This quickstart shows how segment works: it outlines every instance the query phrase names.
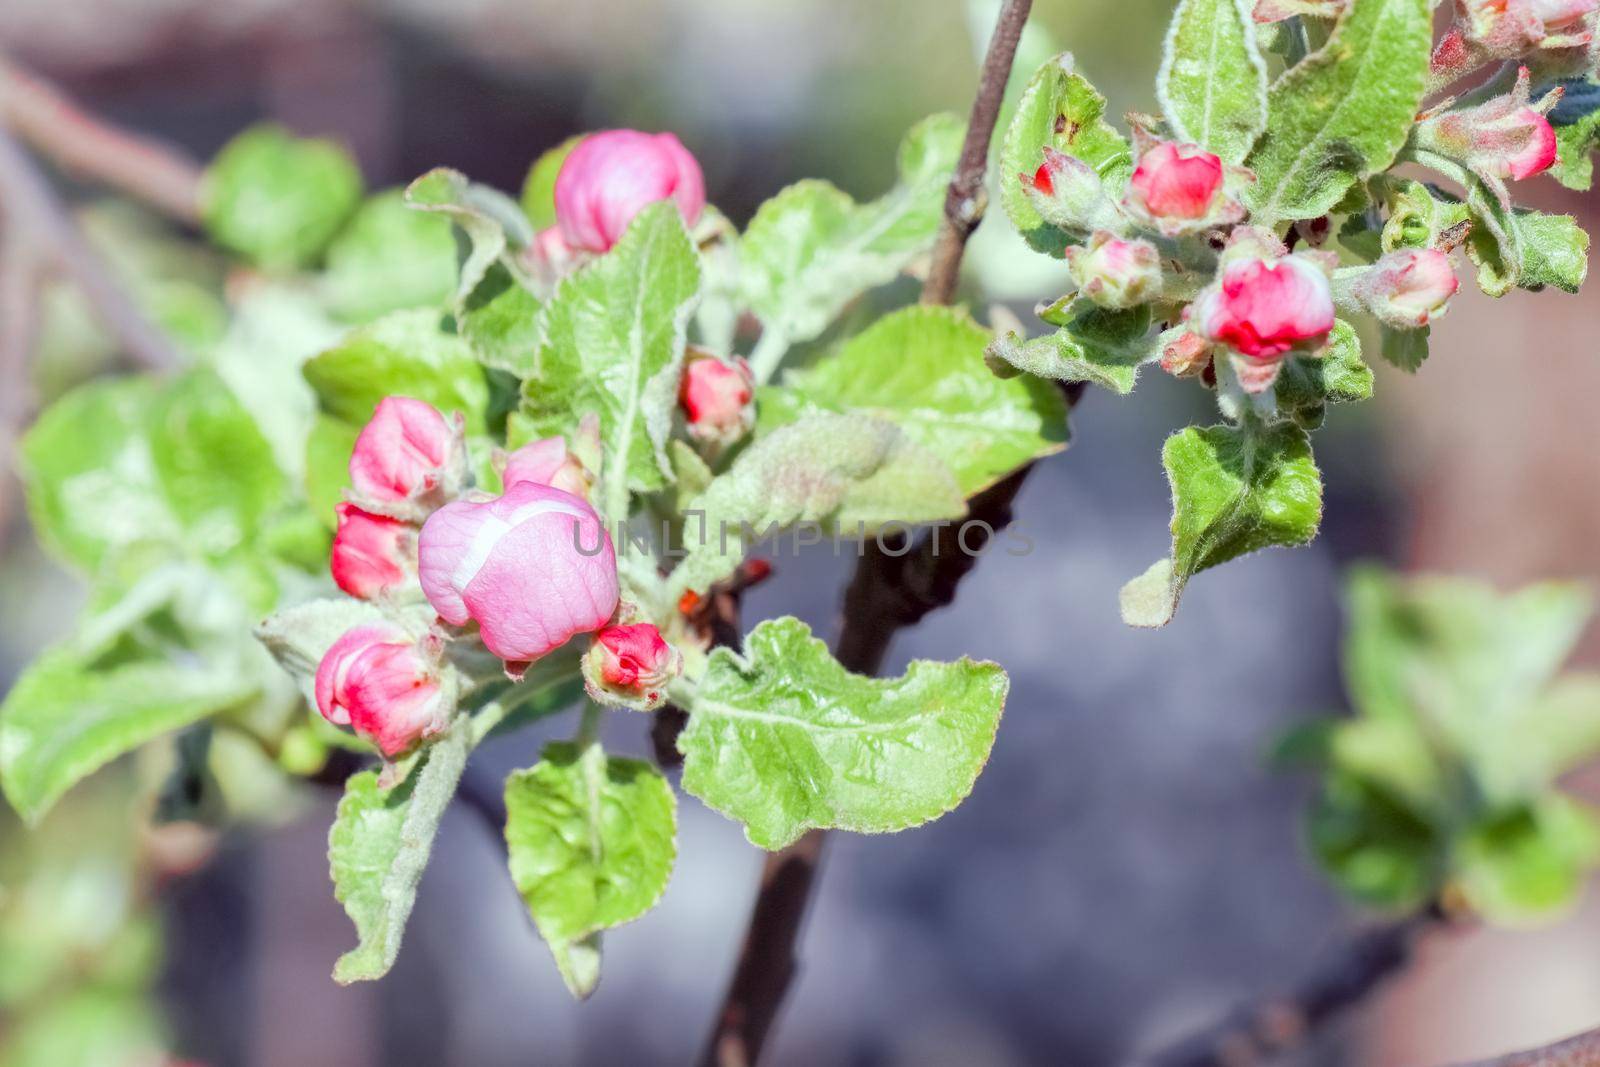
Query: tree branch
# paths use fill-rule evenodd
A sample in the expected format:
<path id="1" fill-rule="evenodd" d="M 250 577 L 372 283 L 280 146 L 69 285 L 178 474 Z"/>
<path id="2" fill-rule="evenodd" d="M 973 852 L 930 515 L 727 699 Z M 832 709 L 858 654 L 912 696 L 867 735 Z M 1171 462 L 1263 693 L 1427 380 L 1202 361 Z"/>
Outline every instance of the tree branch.
<path id="1" fill-rule="evenodd" d="M 796 946 L 817 878 L 826 834 L 814 829 L 788 848 L 767 857 L 737 966 L 700 1061 L 706 1067 L 750 1067 L 758 1062 L 767 1037 L 797 971 Z M 951 601 L 958 583 L 973 566 L 977 555 L 961 553 L 950 531 L 940 527 L 906 556 L 892 557 L 870 542 L 846 593 L 844 622 L 835 652 L 847 670 L 876 675 L 896 631 Z M 988 47 L 960 158 L 947 193 L 944 219 L 922 295 L 923 303 L 946 304 L 953 299 L 965 245 L 984 211 L 984 185 L 989 147 L 1023 27 L 1031 8 L 1031 0 L 1004 0 Z M 970 502 L 974 518 L 981 512 L 1004 520 L 990 525 L 997 530 L 1010 520 L 1010 505 L 1028 470 L 1024 468 Z"/>
<path id="2" fill-rule="evenodd" d="M 1432 907 L 1408 919 L 1359 933 L 1343 945 L 1293 990 L 1239 1007 L 1218 1023 L 1143 1061 L 1144 1067 L 1244 1067 L 1264 1063 L 1307 1040 L 1320 1027 L 1363 1000 L 1410 962 L 1416 944 L 1424 933 L 1448 921 L 1440 908 Z"/>
<path id="3" fill-rule="evenodd" d="M 1549 1045 L 1460 1065 L 1458 1067 L 1595 1067 L 1600 1064 L 1600 1027 Z"/>
<path id="4" fill-rule="evenodd" d="M 68 173 L 101 182 L 184 223 L 195 224 L 200 220 L 201 169 L 194 161 L 171 148 L 110 125 L 82 110 L 56 89 L 0 55 L 0 120 L 19 137 Z"/>

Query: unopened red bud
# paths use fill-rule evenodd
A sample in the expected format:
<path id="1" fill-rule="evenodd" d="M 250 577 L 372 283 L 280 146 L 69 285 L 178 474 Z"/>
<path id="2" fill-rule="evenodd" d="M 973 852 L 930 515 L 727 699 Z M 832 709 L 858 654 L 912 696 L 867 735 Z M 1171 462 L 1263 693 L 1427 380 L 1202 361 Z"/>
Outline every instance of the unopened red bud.
<path id="1" fill-rule="evenodd" d="M 334 582 L 345 592 L 360 599 L 371 599 L 412 585 L 417 578 L 417 527 L 389 517 L 370 514 L 349 503 L 336 504 L 337 528 L 330 555 L 330 568 Z"/>
<path id="2" fill-rule="evenodd" d="M 731 443 L 746 434 L 754 422 L 753 396 L 754 388 L 750 368 L 741 358 L 728 363 L 713 355 L 691 352 L 680 383 L 680 399 L 690 435 L 698 440 L 722 444 Z"/>
<path id="3" fill-rule="evenodd" d="M 379 623 L 353 628 L 337 640 L 321 660 L 313 683 L 318 711 L 332 724 L 350 727 L 356 734 L 374 743 L 387 756 L 395 756 L 445 727 L 451 709 L 446 706 L 435 652 L 393 624 Z"/>
<path id="4" fill-rule="evenodd" d="M 585 664 L 586 679 L 597 700 L 612 698 L 642 710 L 652 710 L 666 700 L 666 685 L 682 671 L 682 657 L 663 637 L 654 625 L 648 622 L 604 627 L 596 634 Z"/>

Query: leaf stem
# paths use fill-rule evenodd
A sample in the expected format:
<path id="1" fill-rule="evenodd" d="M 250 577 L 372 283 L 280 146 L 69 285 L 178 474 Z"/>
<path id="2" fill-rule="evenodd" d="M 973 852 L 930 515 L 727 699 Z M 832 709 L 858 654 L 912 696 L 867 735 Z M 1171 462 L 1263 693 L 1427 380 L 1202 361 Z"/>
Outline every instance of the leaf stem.
<path id="1" fill-rule="evenodd" d="M 737 965 L 700 1060 L 703 1067 L 751 1067 L 759 1061 L 767 1037 L 797 971 L 796 946 L 819 869 L 826 832 L 813 830 L 789 847 L 767 857 Z M 859 563 L 845 598 L 845 619 L 836 650 L 840 662 L 855 673 L 876 674 L 895 632 L 953 598 L 956 586 L 978 558 L 947 543 L 955 536 L 941 526 L 911 552 L 894 558 L 873 544 Z M 983 214 L 982 197 L 989 147 L 1023 27 L 1031 9 L 1031 0 L 1004 0 L 989 43 L 960 158 L 946 196 L 945 216 L 921 302 L 946 305 L 953 299 L 966 242 Z M 1005 516 L 997 529 L 1010 520 L 1010 503 L 1030 468 L 1024 467 L 972 500 L 970 512 Z"/>
<path id="2" fill-rule="evenodd" d="M 599 726 L 606 709 L 592 701 L 585 701 L 574 743 L 580 752 L 597 743 Z"/>
<path id="3" fill-rule="evenodd" d="M 754 380 L 758 385 L 767 383 L 776 372 L 790 346 L 788 337 L 774 327 L 769 326 L 764 328 L 748 359 Z"/>

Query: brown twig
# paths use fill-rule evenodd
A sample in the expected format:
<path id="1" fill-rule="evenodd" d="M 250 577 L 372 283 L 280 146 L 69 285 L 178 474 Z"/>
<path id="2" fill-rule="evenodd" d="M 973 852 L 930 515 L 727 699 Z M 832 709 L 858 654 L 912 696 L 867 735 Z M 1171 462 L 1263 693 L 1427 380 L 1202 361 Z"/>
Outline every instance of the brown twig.
<path id="1" fill-rule="evenodd" d="M 0 56 L 0 119 L 15 135 L 69 173 L 103 183 L 182 222 L 193 224 L 199 222 L 202 170 L 191 158 L 145 137 L 116 128 L 82 110 L 51 85 Z"/>
<path id="2" fill-rule="evenodd" d="M 700 1060 L 707 1067 L 749 1067 L 757 1063 L 773 1023 L 797 972 L 796 946 L 817 878 L 825 839 L 824 831 L 813 830 L 789 847 L 768 856 L 735 971 Z M 835 652 L 846 669 L 865 674 L 877 674 L 895 632 L 920 620 L 927 612 L 951 602 L 957 584 L 973 567 L 977 554 L 960 551 L 950 530 L 942 526 L 904 556 L 892 556 L 874 541 L 868 545 L 845 597 L 845 618 Z M 1005 0 L 988 47 L 960 158 L 947 193 L 944 218 L 922 294 L 923 303 L 946 304 L 953 299 L 965 245 L 984 212 L 983 192 L 989 147 L 1023 27 L 1031 8 L 1031 0 Z M 1026 467 L 970 502 L 970 516 L 992 515 L 996 530 L 1010 520 L 1010 505 L 1027 472 Z"/>
<path id="3" fill-rule="evenodd" d="M 168 370 L 182 362 L 170 343 L 126 294 L 102 259 L 89 244 L 43 174 L 7 130 L 0 128 L 0 200 L 5 202 L 12 239 L 23 239 L 51 259 L 52 265 L 81 291 L 96 315 L 130 359 L 148 370 Z"/>
<path id="4" fill-rule="evenodd" d="M 1549 1045 L 1463 1064 L 1458 1067 L 1600 1067 L 1600 1027 Z"/>
<path id="5" fill-rule="evenodd" d="M 1447 922 L 1444 913 L 1435 906 L 1410 918 L 1359 933 L 1326 959 L 1311 975 L 1285 994 L 1264 998 L 1236 1009 L 1220 1022 L 1141 1062 L 1146 1067 L 1250 1067 L 1267 1062 L 1302 1043 L 1322 1025 L 1362 1001 L 1409 963 L 1422 934 Z"/>

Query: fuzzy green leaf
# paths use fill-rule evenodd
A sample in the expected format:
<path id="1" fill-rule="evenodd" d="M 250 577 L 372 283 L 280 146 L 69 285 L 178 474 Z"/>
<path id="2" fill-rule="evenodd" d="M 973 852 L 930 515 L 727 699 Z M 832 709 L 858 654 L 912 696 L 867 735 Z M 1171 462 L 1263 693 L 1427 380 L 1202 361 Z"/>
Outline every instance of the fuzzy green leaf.
<path id="1" fill-rule="evenodd" d="M 306 362 L 303 373 L 317 395 L 322 411 L 358 428 L 369 421 L 378 403 L 388 395 L 403 395 L 428 402 L 443 413 L 462 412 L 468 434 L 484 433 L 489 391 L 484 372 L 464 340 L 441 329 L 441 315 L 437 310 L 418 309 L 396 312 L 347 334 L 339 344 Z"/>
<path id="2" fill-rule="evenodd" d="M 604 452 L 603 476 L 608 496 L 615 502 L 619 488 L 650 492 L 664 487 L 669 472 L 664 450 L 676 404 L 688 320 L 698 300 L 702 276 L 699 261 L 675 205 L 665 201 L 642 210 L 613 249 L 563 281 L 545 311 L 544 342 L 538 356 L 537 373 L 526 382 L 521 410 L 531 430 L 542 436 L 569 433 L 584 414 L 599 416 Z"/>
<path id="3" fill-rule="evenodd" d="M 1380 354 L 1390 364 L 1408 373 L 1416 373 L 1428 356 L 1431 327 L 1425 326 L 1413 330 L 1395 329 L 1381 323 L 1378 328 L 1380 339 Z"/>
<path id="4" fill-rule="evenodd" d="M 402 190 L 390 189 L 368 199 L 329 248 L 322 283 L 330 308 L 345 321 L 364 323 L 393 311 L 422 307 L 442 308 L 456 288 L 456 244 L 448 220 L 408 209 Z"/>
<path id="5" fill-rule="evenodd" d="M 1423 95 L 1432 40 L 1430 0 L 1353 0 L 1325 45 L 1281 76 L 1269 89 L 1267 126 L 1245 163 L 1259 179 L 1246 196 L 1257 223 L 1265 226 L 1281 220 L 1313 218 L 1330 210 L 1357 179 L 1387 169 L 1405 142 Z"/>
<path id="6" fill-rule="evenodd" d="M 1230 163 L 1241 163 L 1267 122 L 1267 69 L 1256 45 L 1256 30 L 1248 0 L 1181 0 L 1172 18 L 1157 82 L 1157 96 L 1178 140 L 1198 143 Z"/>
<path id="7" fill-rule="evenodd" d="M 1535 291 L 1551 286 L 1568 293 L 1577 293 L 1587 277 L 1589 236 L 1570 215 L 1552 215 L 1531 211 L 1517 211 L 1515 218 L 1521 233 L 1522 269 L 1517 283 L 1520 288 Z"/>
<path id="8" fill-rule="evenodd" d="M 830 411 L 872 415 L 897 424 L 909 438 L 945 462 L 955 475 L 962 493 L 969 497 L 1027 462 L 1061 450 L 1066 444 L 1066 406 L 1057 389 L 1033 377 L 998 378 L 986 368 L 982 354 L 992 335 L 962 310 L 918 305 L 890 314 L 844 344 L 837 353 L 787 377 L 785 385 L 811 406 Z"/>
<path id="9" fill-rule="evenodd" d="M 455 793 L 474 741 L 464 719 L 427 747 L 420 765 L 390 791 L 379 788 L 377 772 L 368 771 L 349 777 L 329 838 L 329 862 L 336 896 L 358 929 L 359 945 L 339 958 L 332 977 L 341 984 L 380 978 L 393 966 L 440 821 Z"/>
<path id="10" fill-rule="evenodd" d="M 991 367 L 1002 374 L 1011 368 L 1037 377 L 1065 382 L 1086 382 L 1124 396 L 1132 391 L 1141 365 L 1159 357 L 1159 347 L 1151 334 L 1149 309 L 1106 310 L 1085 302 L 1073 308 L 1073 318 L 1053 335 L 1025 341 L 1013 332 L 991 343 L 986 352 Z"/>
<path id="11" fill-rule="evenodd" d="M 889 832 L 919 825 L 953 809 L 971 790 L 991 748 L 1009 684 L 1004 671 L 994 663 L 913 661 L 903 676 L 891 680 L 849 674 L 800 620 L 788 617 L 762 622 L 747 636 L 745 657 L 723 648 L 713 651 L 677 745 L 684 756 L 683 788 L 713 808 L 745 824 L 748 839 L 764 849 L 781 849 L 810 828 L 836 828 L 859 832 Z"/>
<path id="12" fill-rule="evenodd" d="M 288 270 L 308 265 L 322 252 L 360 201 L 364 182 L 354 162 L 343 148 L 331 141 L 298 139 L 278 125 L 253 126 L 230 141 L 206 170 L 201 207 L 206 228 L 217 243 L 269 270 Z"/>
<path id="13" fill-rule="evenodd" d="M 999 147 L 997 167 L 1001 203 L 1015 226 L 1033 248 L 1059 256 L 1066 240 L 1060 231 L 1045 223 L 1026 196 L 1020 176 L 1031 176 L 1043 161 L 1043 149 L 1047 146 L 1083 161 L 1095 169 L 1115 199 L 1134 165 L 1127 142 L 1103 118 L 1107 102 L 1088 81 L 1072 71 L 1073 58 L 1065 52 L 1039 68 L 1025 90 Z"/>
<path id="14" fill-rule="evenodd" d="M 1549 174 L 1567 188 L 1582 191 L 1590 189 L 1593 179 L 1592 153 L 1600 147 L 1600 72 L 1583 79 L 1569 79 L 1560 83 L 1565 94 L 1548 116 L 1557 137 L 1557 158 Z M 1543 93 L 1542 86 L 1536 96 Z"/>
<path id="15" fill-rule="evenodd" d="M 23 672 L 0 707 L 0 784 L 13 807 L 30 823 L 37 822 L 68 789 L 114 759 L 166 733 L 248 700 L 257 691 L 255 682 L 232 670 L 189 669 L 167 660 L 135 660 L 92 670 L 75 648 L 59 647 L 43 654 Z"/>
<path id="16" fill-rule="evenodd" d="M 957 517 L 965 512 L 965 501 L 955 477 L 937 455 L 922 447 L 892 423 L 860 414 L 845 415 L 816 411 L 759 438 L 686 509 L 686 556 L 672 575 L 674 595 L 690 589 L 700 591 L 731 573 L 745 552 L 746 532 L 752 540 L 800 522 L 814 522 L 842 532 L 871 532 L 890 522 L 907 525 Z"/>
<path id="17" fill-rule="evenodd" d="M 538 765 L 509 776 L 504 790 L 508 817 L 505 831 L 511 875 L 573 995 L 587 997 L 597 980 L 598 933 L 636 919 L 656 905 L 665 889 L 676 857 L 676 800 L 670 785 L 652 766 L 633 759 L 609 759 L 597 744 L 581 751 L 571 743 L 548 744 Z"/>
<path id="18" fill-rule="evenodd" d="M 788 187 L 760 207 L 740 243 L 740 283 L 746 303 L 768 329 L 791 343 L 812 339 L 822 333 L 849 301 L 865 290 L 889 282 L 933 243 L 940 224 L 946 189 L 959 154 L 965 127 L 952 115 L 934 115 L 911 129 L 899 148 L 899 183 L 881 198 L 862 205 L 827 181 L 807 180 Z"/>
<path id="19" fill-rule="evenodd" d="M 1337 320 L 1326 351 L 1320 358 L 1293 357 L 1285 361 L 1275 385 L 1276 397 L 1280 410 L 1308 429 L 1321 424 L 1324 406 L 1331 403 L 1356 402 L 1372 398 L 1375 375 L 1362 358 L 1359 339 L 1354 329 L 1344 320 Z"/>
<path id="20" fill-rule="evenodd" d="M 1314 537 L 1321 515 L 1321 483 L 1305 431 L 1290 423 L 1241 429 L 1224 425 L 1203 428 L 1191 427 L 1169 437 L 1162 454 L 1174 501 L 1172 556 L 1124 586 L 1122 601 L 1124 621 L 1133 626 L 1160 627 L 1170 620 L 1187 581 L 1198 572 L 1265 547 L 1303 545 Z"/>

